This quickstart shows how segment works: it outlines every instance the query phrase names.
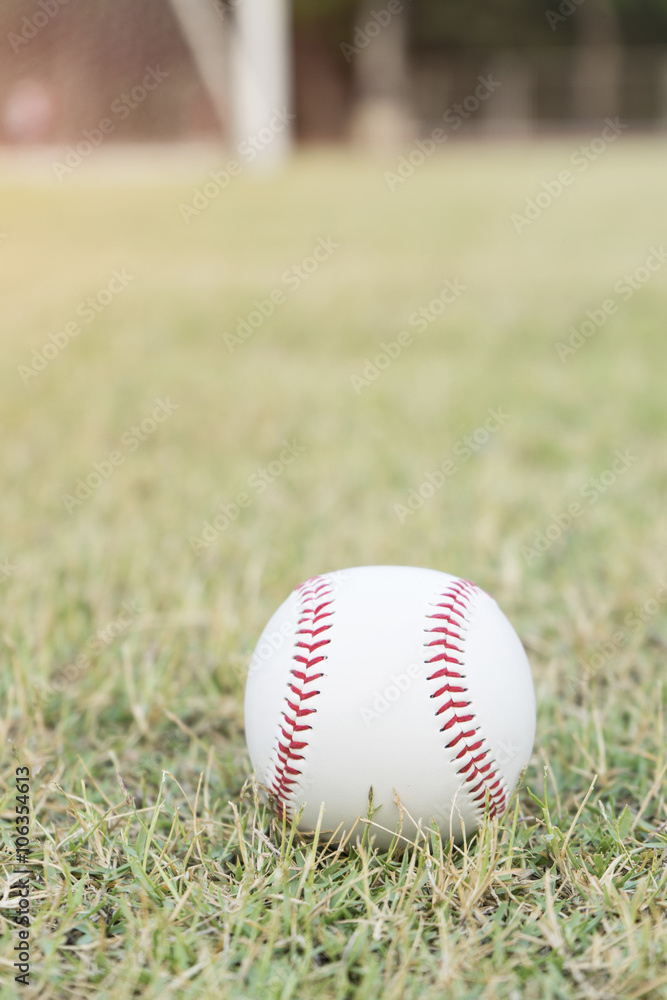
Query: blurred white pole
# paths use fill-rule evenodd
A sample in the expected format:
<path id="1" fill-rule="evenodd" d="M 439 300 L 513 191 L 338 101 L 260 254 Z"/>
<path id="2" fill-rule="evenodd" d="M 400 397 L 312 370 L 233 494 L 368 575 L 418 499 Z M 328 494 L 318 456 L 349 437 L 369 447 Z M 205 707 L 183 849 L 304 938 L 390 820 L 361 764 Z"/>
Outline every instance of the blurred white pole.
<path id="1" fill-rule="evenodd" d="M 173 9 L 187 44 L 190 49 L 199 74 L 210 98 L 224 134 L 229 131 L 229 120 L 230 110 L 228 98 L 229 84 L 226 62 L 225 32 L 220 10 L 215 5 L 214 0 L 170 0 Z"/>
<path id="2" fill-rule="evenodd" d="M 236 150 L 250 147 L 255 153 L 248 161 L 251 165 L 270 170 L 279 167 L 286 159 L 292 147 L 292 130 L 291 44 L 291 14 L 289 0 L 237 0 L 233 5 L 234 22 L 230 34 L 233 115 L 232 113 L 232 141 Z"/>

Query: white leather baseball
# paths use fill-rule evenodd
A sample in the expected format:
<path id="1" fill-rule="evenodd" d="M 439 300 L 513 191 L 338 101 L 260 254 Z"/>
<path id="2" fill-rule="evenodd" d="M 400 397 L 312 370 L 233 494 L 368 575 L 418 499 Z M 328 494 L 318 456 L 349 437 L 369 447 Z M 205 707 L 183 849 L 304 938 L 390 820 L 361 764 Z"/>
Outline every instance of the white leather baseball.
<path id="1" fill-rule="evenodd" d="M 269 620 L 252 658 L 246 689 L 245 726 L 251 762 L 278 815 L 292 819 L 304 806 L 299 828 L 313 831 L 323 804 L 323 831 L 336 831 L 336 838 L 363 833 L 372 787 L 374 815 L 371 832 L 378 847 L 388 847 L 397 828 L 410 841 L 435 820 L 444 837 L 458 839 L 477 828 L 487 809 L 490 816 L 501 815 L 532 750 L 535 731 L 535 699 L 529 664 L 518 636 L 494 600 L 471 582 L 432 569 L 371 565 L 313 577 L 295 590 Z"/>

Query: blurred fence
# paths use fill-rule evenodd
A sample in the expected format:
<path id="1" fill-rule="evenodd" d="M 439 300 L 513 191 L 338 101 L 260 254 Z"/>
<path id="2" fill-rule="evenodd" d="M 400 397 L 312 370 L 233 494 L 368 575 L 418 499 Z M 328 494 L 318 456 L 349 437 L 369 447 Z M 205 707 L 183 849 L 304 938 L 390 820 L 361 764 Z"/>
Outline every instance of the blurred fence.
<path id="1" fill-rule="evenodd" d="M 0 43 L 5 49 L 0 65 L 0 144 L 79 142 L 87 132 L 117 141 L 173 141 L 220 138 L 220 107 L 214 109 L 177 20 L 164 0 L 143 0 L 139 8 L 124 0 L 112 6 L 66 0 L 42 0 L 39 6 L 18 9 L 14 0 L 0 12 Z M 413 133 L 428 134 L 451 111 L 450 131 L 525 133 L 585 127 L 609 114 L 640 128 L 661 129 L 667 125 L 667 49 L 660 47 L 591 48 L 561 44 L 539 49 L 456 51 L 414 47 L 407 36 L 403 64 L 404 83 L 403 112 Z M 341 46 L 350 38 L 324 38 L 297 28 L 293 40 L 293 71 L 298 134 L 301 139 L 345 140 L 350 137 L 361 98 L 364 54 L 347 59 Z M 476 98 L 480 77 L 497 82 L 483 98 Z M 232 5 L 222 8 L 215 8 L 233 27 Z"/>
<path id="2" fill-rule="evenodd" d="M 443 112 L 457 105 L 462 108 L 460 131 L 489 130 L 532 131 L 584 127 L 597 118 L 612 115 L 636 126 L 652 129 L 667 127 L 667 48 L 657 47 L 623 48 L 607 53 L 583 52 L 572 47 L 490 52 L 468 52 L 456 55 L 433 52 L 423 54 L 414 62 L 411 73 L 411 104 L 422 129 L 430 129 L 442 121 Z M 474 95 L 479 78 L 490 75 L 500 86 L 475 110 Z M 602 62 L 598 73 L 588 73 L 589 62 L 597 58 Z M 466 99 L 471 113 L 466 115 Z"/>

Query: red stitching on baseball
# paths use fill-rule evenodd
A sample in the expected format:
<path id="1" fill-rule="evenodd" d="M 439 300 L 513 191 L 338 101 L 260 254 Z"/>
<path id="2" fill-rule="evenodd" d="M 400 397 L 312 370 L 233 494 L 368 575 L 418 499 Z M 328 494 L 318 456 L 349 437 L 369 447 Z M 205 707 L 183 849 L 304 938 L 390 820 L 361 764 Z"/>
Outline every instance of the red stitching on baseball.
<path id="1" fill-rule="evenodd" d="M 319 694 L 319 690 L 306 690 L 306 686 L 324 676 L 323 672 L 318 672 L 314 669 L 327 658 L 326 654 L 313 655 L 332 640 L 327 638 L 315 639 L 332 627 L 333 622 L 317 625 L 321 621 L 334 615 L 332 610 L 323 611 L 333 605 L 332 588 L 331 582 L 319 576 L 305 582 L 298 590 L 301 600 L 301 615 L 295 635 L 311 635 L 311 642 L 296 640 L 293 658 L 296 666 L 291 669 L 285 701 L 291 715 L 285 710 L 276 749 L 278 761 L 271 786 L 271 795 L 275 810 L 280 818 L 292 818 L 291 792 L 301 772 L 294 764 L 303 759 L 303 754 L 298 752 L 305 749 L 309 744 L 297 735 L 310 729 L 311 725 L 297 725 L 297 719 L 315 713 L 318 709 L 302 707 L 307 702 Z"/>
<path id="2" fill-rule="evenodd" d="M 478 737 L 478 729 L 468 726 L 476 718 L 470 712 L 470 703 L 459 696 L 466 694 L 463 654 L 465 645 L 466 615 L 470 601 L 479 588 L 468 580 L 459 580 L 451 584 L 443 593 L 435 606 L 439 610 L 427 617 L 445 623 L 426 631 L 441 637 L 425 643 L 426 650 L 439 645 L 443 651 L 429 659 L 427 663 L 447 663 L 429 676 L 427 680 L 440 682 L 430 697 L 447 699 L 435 711 L 436 718 L 448 712 L 448 717 L 440 731 L 452 736 L 445 745 L 447 749 L 458 748 L 453 760 L 460 763 L 458 770 L 473 801 L 482 810 L 488 796 L 490 817 L 500 815 L 506 810 L 507 798 L 503 780 L 489 749 L 484 747 L 484 740 Z M 449 664 L 460 667 L 463 673 L 450 668 Z"/>

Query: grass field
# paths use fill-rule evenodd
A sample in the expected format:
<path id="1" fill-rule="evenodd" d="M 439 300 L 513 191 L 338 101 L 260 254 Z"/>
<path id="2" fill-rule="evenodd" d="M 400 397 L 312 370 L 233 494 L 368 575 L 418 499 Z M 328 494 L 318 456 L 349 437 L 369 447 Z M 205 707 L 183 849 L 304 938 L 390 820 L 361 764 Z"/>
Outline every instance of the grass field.
<path id="1" fill-rule="evenodd" d="M 665 736 L 667 405 L 667 268 L 659 264 L 666 216 L 665 142 L 623 137 L 519 233 L 512 220 L 569 161 L 579 139 L 533 146 L 460 144 L 426 163 L 392 193 L 383 175 L 397 166 L 325 153 L 303 154 L 279 179 L 238 178 L 186 225 L 178 209 L 206 179 L 207 168 L 147 173 L 114 184 L 90 166 L 60 184 L 22 178 L 15 165 L 0 164 L 2 519 L 0 589 L 3 872 L 15 876 L 15 768 L 31 770 L 31 993 L 40 997 L 224 997 L 254 1000 L 613 998 L 667 997 L 667 829 Z M 507 816 L 461 850 L 439 842 L 387 856 L 362 847 L 343 854 L 275 826 L 249 786 L 242 713 L 245 670 L 266 619 L 296 584 L 320 571 L 374 563 L 425 565 L 470 577 L 494 595 L 522 637 L 534 668 L 539 728 L 532 762 Z M 19 897 L 6 881 L 1 911 L 3 996 L 28 995 L 13 983 Z M 441 488 L 419 505 L 419 488 L 449 457 L 456 467 Z M 587 319 L 587 309 L 606 320 L 574 350 L 560 348 Z M 274 312 L 254 329 L 242 325 L 257 308 L 274 294 Z M 414 337 L 388 365 L 380 355 L 405 329 Z M 458 292 L 448 304 L 430 308 L 449 280 Z M 500 429 L 484 432 L 490 409 L 503 413 Z M 409 317 L 424 307 L 430 317 L 421 331 Z M 285 440 L 298 456 L 280 465 Z M 322 261 L 302 266 L 318 244 Z"/>

